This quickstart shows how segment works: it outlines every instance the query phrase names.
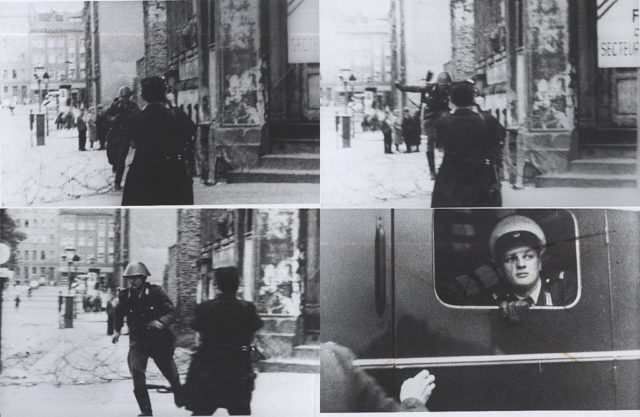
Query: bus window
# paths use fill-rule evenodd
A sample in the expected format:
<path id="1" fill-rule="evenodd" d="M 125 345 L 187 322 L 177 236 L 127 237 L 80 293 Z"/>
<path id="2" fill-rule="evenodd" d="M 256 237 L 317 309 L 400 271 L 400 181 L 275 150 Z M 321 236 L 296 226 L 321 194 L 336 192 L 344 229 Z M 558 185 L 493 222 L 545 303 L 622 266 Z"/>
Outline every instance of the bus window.
<path id="1" fill-rule="evenodd" d="M 544 209 L 514 210 L 435 210 L 434 215 L 434 271 L 436 296 L 444 304 L 450 307 L 475 308 L 495 308 L 504 302 L 521 301 L 528 303 L 531 308 L 555 309 L 570 308 L 578 302 L 580 293 L 579 242 L 578 225 L 572 213 L 567 210 Z"/>

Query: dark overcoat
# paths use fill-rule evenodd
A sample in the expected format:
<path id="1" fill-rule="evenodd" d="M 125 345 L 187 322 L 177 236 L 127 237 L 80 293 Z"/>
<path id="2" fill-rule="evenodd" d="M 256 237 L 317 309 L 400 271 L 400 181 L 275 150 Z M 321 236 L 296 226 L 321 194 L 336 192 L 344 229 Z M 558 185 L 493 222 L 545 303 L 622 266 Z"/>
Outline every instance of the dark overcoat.
<path id="1" fill-rule="evenodd" d="M 434 123 L 436 147 L 444 149 L 443 160 L 436 177 L 432 198 L 432 207 L 477 207 L 488 206 L 485 202 L 486 183 L 482 162 L 488 159 L 495 168 L 501 164 L 501 153 L 506 131 L 494 117 L 489 114 L 481 115 L 463 107 L 452 113 L 445 113 Z M 498 180 L 496 187 L 500 186 Z"/>
<path id="2" fill-rule="evenodd" d="M 194 135 L 196 129 L 194 125 L 183 112 L 177 109 L 169 109 L 160 104 L 150 104 L 142 111 L 129 118 L 127 124 L 127 132 L 135 149 L 135 154 L 127 175 L 124 188 L 122 206 L 143 205 L 188 205 L 193 204 L 193 198 L 192 179 L 187 171 L 186 161 L 189 156 L 185 154 L 188 140 Z"/>
<path id="3" fill-rule="evenodd" d="M 202 302 L 195 308 L 195 317 L 190 327 L 200 333 L 202 343 L 193 357 L 189 368 L 185 390 L 186 409 L 191 410 L 213 410 L 250 402 L 255 378 L 251 364 L 249 348 L 253 340 L 255 331 L 262 327 L 262 321 L 257 314 L 255 306 L 249 302 L 239 300 L 232 295 L 220 294 L 215 299 Z"/>

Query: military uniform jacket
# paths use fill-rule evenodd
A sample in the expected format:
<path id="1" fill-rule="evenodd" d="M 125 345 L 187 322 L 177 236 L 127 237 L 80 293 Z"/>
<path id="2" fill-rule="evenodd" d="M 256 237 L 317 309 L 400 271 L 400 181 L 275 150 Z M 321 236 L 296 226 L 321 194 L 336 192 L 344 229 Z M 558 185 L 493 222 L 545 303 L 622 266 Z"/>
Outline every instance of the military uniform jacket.
<path id="1" fill-rule="evenodd" d="M 163 344 L 173 344 L 174 336 L 171 327 L 175 320 L 173 315 L 174 311 L 174 306 L 164 290 L 159 286 L 144 282 L 141 292 L 131 289 L 121 290 L 118 295 L 118 304 L 115 309 L 115 331 L 120 332 L 126 317 L 129 330 L 130 342 L 138 341 Z M 164 326 L 162 330 L 150 329 L 147 325 L 154 320 L 160 321 Z"/>
<path id="2" fill-rule="evenodd" d="M 577 296 L 577 288 L 575 282 L 575 277 L 565 277 L 566 273 L 562 272 L 557 276 L 552 278 L 542 278 L 541 289 L 537 300 L 530 300 L 531 305 L 540 306 L 566 307 L 574 302 Z M 496 292 L 492 295 L 497 304 L 503 301 L 516 301 L 520 299 L 508 289 L 504 289 L 501 291 Z"/>
<path id="3" fill-rule="evenodd" d="M 128 120 L 131 116 L 139 112 L 139 108 L 137 104 L 130 101 L 125 106 L 115 101 L 104 114 L 104 119 L 108 122 L 109 130 L 109 143 L 113 144 L 117 144 L 130 140 L 126 129 Z"/>

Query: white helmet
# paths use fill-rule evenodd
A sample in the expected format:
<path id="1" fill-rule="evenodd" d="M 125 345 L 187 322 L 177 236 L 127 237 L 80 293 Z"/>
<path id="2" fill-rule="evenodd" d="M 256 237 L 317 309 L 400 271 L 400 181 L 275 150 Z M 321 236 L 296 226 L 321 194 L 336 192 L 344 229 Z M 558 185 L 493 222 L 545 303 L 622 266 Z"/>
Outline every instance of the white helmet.
<path id="1" fill-rule="evenodd" d="M 490 235 L 489 242 L 490 255 L 496 260 L 497 244 L 501 242 L 501 246 L 511 243 L 521 243 L 525 241 L 531 242 L 531 238 L 535 239 L 534 246 L 538 249 L 540 254 L 544 252 L 546 245 L 546 238 L 544 232 L 538 224 L 530 218 L 520 215 L 511 215 L 504 218 L 497 223 Z"/>

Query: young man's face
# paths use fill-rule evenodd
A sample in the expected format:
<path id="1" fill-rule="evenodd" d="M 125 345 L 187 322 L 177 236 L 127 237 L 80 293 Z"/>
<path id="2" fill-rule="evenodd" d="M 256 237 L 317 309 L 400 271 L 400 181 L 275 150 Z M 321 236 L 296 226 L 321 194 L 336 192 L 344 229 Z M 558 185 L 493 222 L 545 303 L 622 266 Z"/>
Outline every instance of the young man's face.
<path id="1" fill-rule="evenodd" d="M 512 287 L 530 287 L 534 285 L 539 278 L 539 274 L 542 266 L 540 257 L 537 250 L 528 246 L 519 246 L 510 249 L 504 252 L 501 261 L 502 268 L 506 278 Z"/>

